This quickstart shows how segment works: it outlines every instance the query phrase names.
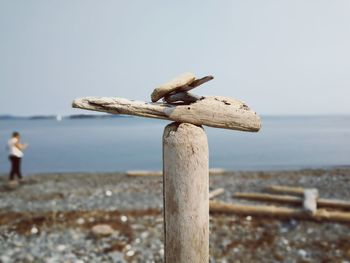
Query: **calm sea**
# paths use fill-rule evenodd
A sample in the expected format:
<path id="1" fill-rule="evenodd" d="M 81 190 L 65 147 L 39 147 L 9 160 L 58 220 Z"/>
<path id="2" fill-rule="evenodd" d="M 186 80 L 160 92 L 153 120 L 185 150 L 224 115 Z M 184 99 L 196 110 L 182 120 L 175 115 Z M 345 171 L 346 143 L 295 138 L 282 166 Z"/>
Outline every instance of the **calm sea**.
<path id="1" fill-rule="evenodd" d="M 39 172 L 122 171 L 134 169 L 145 169 L 160 170 L 162 166 L 162 134 L 166 121 L 136 118 L 115 118 L 111 119 L 64 119 L 60 122 L 53 120 L 16 120 L 0 121 L 0 173 L 8 172 L 10 162 L 7 160 L 6 143 L 13 130 L 17 130 L 22 133 L 22 141 L 30 144 L 23 160 L 23 169 L 25 174 Z M 206 127 L 210 150 L 210 166 L 232 170 L 265 170 L 311 168 L 350 165 L 350 116 L 304 117 L 276 117 L 262 116 L 263 126 L 259 133 L 247 133 Z"/>

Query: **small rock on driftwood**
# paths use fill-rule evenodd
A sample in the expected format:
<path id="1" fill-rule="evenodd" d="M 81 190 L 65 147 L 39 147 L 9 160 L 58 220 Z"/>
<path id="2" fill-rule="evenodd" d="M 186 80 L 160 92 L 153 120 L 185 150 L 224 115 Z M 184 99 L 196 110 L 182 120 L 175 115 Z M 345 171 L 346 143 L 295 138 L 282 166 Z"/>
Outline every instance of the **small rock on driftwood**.
<path id="1" fill-rule="evenodd" d="M 167 103 L 184 102 L 185 104 L 189 104 L 194 102 L 202 98 L 201 96 L 195 95 L 185 91 L 180 91 L 182 92 L 172 93 L 164 97 L 164 101 L 169 102 Z"/>

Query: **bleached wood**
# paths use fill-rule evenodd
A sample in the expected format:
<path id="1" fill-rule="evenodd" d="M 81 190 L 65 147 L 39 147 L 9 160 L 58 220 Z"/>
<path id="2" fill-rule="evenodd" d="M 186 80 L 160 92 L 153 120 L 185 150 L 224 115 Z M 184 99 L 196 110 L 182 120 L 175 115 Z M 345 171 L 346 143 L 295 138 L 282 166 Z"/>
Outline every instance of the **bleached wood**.
<path id="1" fill-rule="evenodd" d="M 276 185 L 273 185 L 266 187 L 265 190 L 272 193 L 279 193 L 288 194 L 299 195 L 303 196 L 305 188 L 300 187 L 282 186 Z"/>
<path id="2" fill-rule="evenodd" d="M 199 79 L 195 79 L 191 84 L 188 85 L 193 88 L 194 88 L 199 86 L 213 79 L 214 79 L 214 77 L 210 75 Z"/>
<path id="3" fill-rule="evenodd" d="M 209 210 L 208 147 L 206 134 L 202 128 L 188 123 L 173 123 L 166 126 L 163 136 L 163 164 L 164 176 L 163 180 L 164 190 L 165 258 L 165 262 L 170 263 L 201 263 L 209 261 Z"/>
<path id="4" fill-rule="evenodd" d="M 126 99 L 122 98 L 108 97 L 87 97 L 83 98 L 79 98 L 74 100 L 72 104 L 72 108 L 77 108 L 95 111 L 105 112 L 113 114 L 120 114 L 131 115 L 150 118 L 164 119 L 169 120 L 168 116 L 164 112 L 165 108 L 174 107 L 174 106 L 168 104 L 160 103 L 148 103 L 140 101 Z"/>
<path id="5" fill-rule="evenodd" d="M 225 173 L 226 171 L 225 169 L 221 168 L 210 168 L 209 170 L 209 174 L 212 175 L 221 175 Z"/>
<path id="6" fill-rule="evenodd" d="M 224 193 L 225 190 L 223 188 L 219 188 L 214 190 L 210 192 L 209 193 L 209 199 L 213 199 L 213 198 L 218 196 Z"/>
<path id="7" fill-rule="evenodd" d="M 303 197 L 297 196 L 270 194 L 258 193 L 238 192 L 233 195 L 233 197 L 241 199 L 272 202 L 290 204 L 302 205 L 303 201 Z M 317 207 L 339 208 L 342 209 L 350 209 L 350 202 L 348 201 L 334 199 L 330 199 L 318 198 L 317 201 Z"/>
<path id="8" fill-rule="evenodd" d="M 348 212 L 328 211 L 324 209 L 318 209 L 315 214 L 311 214 L 305 213 L 305 209 L 298 209 L 292 208 L 271 206 L 267 206 L 259 205 L 260 206 L 248 205 L 234 204 L 222 202 L 214 201 L 210 201 L 210 212 L 214 212 L 244 215 L 259 216 L 263 216 L 283 218 L 291 218 L 307 220 L 328 221 L 350 223 L 350 213 Z"/>
<path id="9" fill-rule="evenodd" d="M 127 171 L 126 174 L 128 176 L 162 176 L 162 171 L 154 171 L 138 170 L 130 170 L 132 171 Z"/>
<path id="10" fill-rule="evenodd" d="M 317 189 L 306 189 L 305 188 L 304 193 L 303 207 L 306 212 L 313 214 L 315 214 L 317 209 L 317 200 L 319 195 Z"/>
<path id="11" fill-rule="evenodd" d="M 183 123 L 189 123 L 197 125 L 204 125 L 213 127 L 244 131 L 257 132 L 261 126 L 261 121 L 254 111 L 250 110 L 248 106 L 237 99 L 215 96 L 213 97 L 206 97 L 189 105 L 173 105 L 165 103 L 149 103 L 119 98 L 97 97 L 89 97 L 77 99 L 73 101 L 73 107 L 78 108 L 96 111 L 106 112 L 114 114 L 124 114 L 152 118 L 165 119 Z"/>
<path id="12" fill-rule="evenodd" d="M 302 205 L 303 200 L 304 199 L 298 196 L 277 195 L 273 194 L 253 193 L 252 193 L 238 192 L 233 195 L 234 198 L 244 199 L 262 201 L 275 202 L 279 203 L 296 204 Z"/>
<path id="13" fill-rule="evenodd" d="M 206 97 L 189 105 L 181 105 L 171 108 L 167 108 L 164 110 L 167 116 L 172 120 L 179 122 L 186 122 L 198 125 L 205 125 L 218 128 L 222 128 L 246 131 L 258 131 L 261 125 L 259 117 L 242 102 L 236 99 L 216 96 L 214 97 Z"/>
<path id="14" fill-rule="evenodd" d="M 157 101 L 166 95 L 178 89 L 183 86 L 191 84 L 195 79 L 196 78 L 194 74 L 190 73 L 184 73 L 172 80 L 163 84 L 158 87 L 152 92 L 151 97 L 152 102 L 156 102 Z"/>
<path id="15" fill-rule="evenodd" d="M 318 208 L 319 207 L 324 207 L 335 208 L 346 209 L 350 209 L 350 202 L 348 201 L 333 199 L 329 199 L 319 198 L 317 201 Z"/>

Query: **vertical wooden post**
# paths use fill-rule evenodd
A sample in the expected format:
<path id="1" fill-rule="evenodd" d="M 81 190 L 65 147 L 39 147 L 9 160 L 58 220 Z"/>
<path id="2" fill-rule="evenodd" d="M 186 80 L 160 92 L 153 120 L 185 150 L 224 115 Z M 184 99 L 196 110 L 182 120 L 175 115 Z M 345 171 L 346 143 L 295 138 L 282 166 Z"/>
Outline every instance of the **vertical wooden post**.
<path id="1" fill-rule="evenodd" d="M 164 210 L 165 250 L 165 263 L 201 263 L 209 261 L 209 194 L 208 149 L 207 137 L 202 127 L 186 123 L 171 123 L 165 127 L 163 137 L 163 166 Z"/>

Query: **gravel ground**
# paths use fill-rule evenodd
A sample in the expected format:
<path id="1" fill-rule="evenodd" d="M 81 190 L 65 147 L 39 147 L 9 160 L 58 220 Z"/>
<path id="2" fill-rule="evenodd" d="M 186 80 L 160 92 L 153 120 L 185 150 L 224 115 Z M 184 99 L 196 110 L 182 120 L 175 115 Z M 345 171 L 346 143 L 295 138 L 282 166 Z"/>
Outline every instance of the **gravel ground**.
<path id="1" fill-rule="evenodd" d="M 163 240 L 162 196 L 162 177 L 130 177 L 120 173 L 68 173 L 64 174 L 40 174 L 28 176 L 15 191 L 8 189 L 5 175 L 0 177 L 0 262 L 69 262 L 73 263 L 92 262 L 163 262 L 164 251 Z M 299 221 L 295 220 L 218 214 L 210 214 L 210 262 L 350 262 L 350 224 L 342 224 L 331 222 Z M 210 177 L 210 189 L 222 187 L 226 191 L 217 200 L 233 203 L 264 204 L 234 199 L 231 195 L 236 192 L 261 192 L 265 186 L 275 184 L 319 188 L 320 197 L 350 200 L 350 169 L 310 170 L 271 172 L 232 172 Z M 95 235 L 91 228 L 102 224 L 110 226 L 113 231 L 107 235 Z"/>

